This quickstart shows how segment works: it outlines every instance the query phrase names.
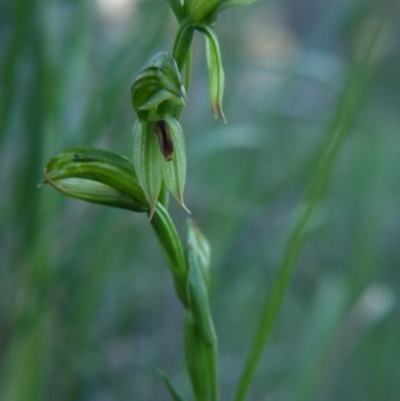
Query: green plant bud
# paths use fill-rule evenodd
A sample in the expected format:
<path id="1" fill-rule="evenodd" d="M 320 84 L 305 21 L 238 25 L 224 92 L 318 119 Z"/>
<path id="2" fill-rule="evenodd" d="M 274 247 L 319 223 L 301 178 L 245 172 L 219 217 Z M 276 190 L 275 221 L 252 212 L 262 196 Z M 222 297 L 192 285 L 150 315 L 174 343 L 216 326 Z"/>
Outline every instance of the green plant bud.
<path id="1" fill-rule="evenodd" d="M 132 85 L 131 89 L 132 103 L 135 110 L 139 117 L 142 121 L 146 120 L 149 114 L 149 110 L 155 108 L 160 104 L 164 102 L 168 102 L 173 106 L 178 107 L 184 104 L 185 90 L 181 82 L 181 77 L 174 58 L 166 52 L 159 52 L 154 56 L 141 72 Z"/>
<path id="2" fill-rule="evenodd" d="M 206 49 L 207 63 L 209 74 L 209 87 L 210 101 L 212 112 L 215 118 L 219 115 L 226 124 L 226 120 L 223 112 L 222 105 L 225 79 L 222 65 L 222 61 L 218 39 L 214 31 L 208 25 L 201 25 L 198 29 L 204 33 L 206 41 Z"/>
<path id="3" fill-rule="evenodd" d="M 195 257 L 193 252 L 188 252 L 188 266 L 189 270 L 187 282 L 187 294 L 190 310 L 192 311 L 195 322 L 200 334 L 207 345 L 212 345 L 216 344 L 217 339 L 211 315 L 208 297 L 208 292 L 202 272 Z"/>
<path id="4" fill-rule="evenodd" d="M 190 311 L 186 311 L 184 319 L 184 338 L 186 361 L 188 371 L 196 401 L 208 401 L 210 396 L 210 372 L 209 368 L 207 346 L 204 342 L 202 337 L 199 332 L 192 314 Z"/>
<path id="5" fill-rule="evenodd" d="M 162 180 L 161 167 L 160 165 L 162 160 L 156 135 L 152 131 L 150 123 L 138 121 L 134 124 L 133 135 L 133 160 L 138 179 L 141 187 L 145 193 L 150 204 L 150 219 L 152 218 L 160 191 Z"/>
<path id="6" fill-rule="evenodd" d="M 185 257 L 187 265 L 189 265 L 189 254 L 195 259 L 197 264 L 201 270 L 207 289 L 209 289 L 210 283 L 210 269 L 211 249 L 208 241 L 204 235 L 193 221 L 192 219 L 188 219 L 186 224 L 185 231 L 185 240 L 184 247 Z"/>
<path id="7" fill-rule="evenodd" d="M 212 23 L 220 12 L 227 8 L 239 5 L 244 5 L 251 4 L 257 0 L 185 0 L 185 10 L 187 15 L 191 21 L 195 22 L 208 23 Z"/>
<path id="8" fill-rule="evenodd" d="M 105 150 L 82 146 L 66 149 L 52 158 L 45 168 L 44 173 L 45 177 L 41 184 L 48 183 L 65 195 L 90 202 L 127 209 L 138 212 L 149 212 L 149 204 L 137 178 L 133 164 L 129 159 L 116 153 Z"/>

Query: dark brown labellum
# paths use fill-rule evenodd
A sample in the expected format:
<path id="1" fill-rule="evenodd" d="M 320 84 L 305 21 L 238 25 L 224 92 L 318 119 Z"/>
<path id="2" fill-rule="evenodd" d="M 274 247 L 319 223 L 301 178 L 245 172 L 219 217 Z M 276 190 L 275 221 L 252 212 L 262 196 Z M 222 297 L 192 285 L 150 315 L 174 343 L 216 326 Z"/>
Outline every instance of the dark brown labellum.
<path id="1" fill-rule="evenodd" d="M 167 161 L 171 161 L 173 157 L 174 145 L 171 137 L 169 128 L 165 120 L 158 120 L 153 126 L 153 130 L 157 137 L 159 145 L 160 150 L 163 156 Z"/>

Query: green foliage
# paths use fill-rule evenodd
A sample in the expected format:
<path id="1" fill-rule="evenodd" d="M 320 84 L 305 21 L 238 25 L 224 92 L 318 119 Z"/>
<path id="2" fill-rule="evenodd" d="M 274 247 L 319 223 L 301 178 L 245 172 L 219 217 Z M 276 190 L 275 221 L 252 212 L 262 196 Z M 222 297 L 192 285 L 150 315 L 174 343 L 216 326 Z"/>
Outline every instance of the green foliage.
<path id="1" fill-rule="evenodd" d="M 0 188 L 0 397 L 2 401 L 129 399 L 166 399 L 164 383 L 153 372 L 162 365 L 173 379 L 163 379 L 173 400 L 193 400 L 189 386 L 211 396 L 213 382 L 192 371 L 216 371 L 216 347 L 199 346 L 201 338 L 187 300 L 188 242 L 203 276 L 219 340 L 219 379 L 222 399 L 233 400 L 256 326 L 262 326 L 263 311 L 269 310 L 266 353 L 261 354 L 266 338 L 263 331 L 248 400 L 397 400 L 400 389 L 397 366 L 400 355 L 397 295 L 400 291 L 398 269 L 399 252 L 398 205 L 400 201 L 398 159 L 400 37 L 395 16 L 387 2 L 256 2 L 250 7 L 236 7 L 216 18 L 216 12 L 245 1 L 222 1 L 201 22 L 188 19 L 182 1 L 133 1 L 124 10 L 105 9 L 106 1 L 27 2 L 6 0 L 0 4 Z M 186 93 L 157 87 L 144 102 L 143 116 L 151 116 L 148 130 L 164 158 L 170 154 L 156 122 L 172 115 L 186 135 L 187 169 L 185 200 L 204 236 L 193 224 L 181 242 L 178 233 L 187 215 L 172 202 L 168 209 L 168 193 L 163 183 L 151 223 L 160 241 L 160 253 L 146 215 L 66 199 L 47 185 L 38 190 L 44 167 L 53 154 L 77 144 L 106 148 L 127 156 L 130 168 L 121 166 L 125 173 L 133 167 L 131 130 L 135 119 L 128 92 L 147 60 L 162 49 L 171 50 L 175 31 L 183 33 L 172 50 Z M 201 43 L 196 41 L 202 23 L 218 35 L 225 76 L 224 112 L 231 124 L 225 126 L 211 120 L 207 106 L 208 73 Z M 198 337 L 192 346 L 185 338 L 186 367 L 182 349 L 181 316 L 190 314 Z M 110 176 L 88 159 L 81 164 L 98 177 L 79 178 L 79 195 L 91 188 L 81 181 L 89 179 L 89 186 Z M 369 60 L 360 67 L 363 54 L 382 15 L 384 20 Z M 118 185 L 136 185 L 135 170 L 122 178 Z M 183 308 L 176 301 L 170 284 L 171 276 Z M 71 154 L 65 165 L 78 173 Z M 140 205 L 148 205 L 148 197 L 140 190 Z M 210 267 L 208 240 L 212 247 L 212 271 Z M 301 220 L 305 229 L 293 232 Z M 167 6 L 172 6 L 179 28 Z"/>

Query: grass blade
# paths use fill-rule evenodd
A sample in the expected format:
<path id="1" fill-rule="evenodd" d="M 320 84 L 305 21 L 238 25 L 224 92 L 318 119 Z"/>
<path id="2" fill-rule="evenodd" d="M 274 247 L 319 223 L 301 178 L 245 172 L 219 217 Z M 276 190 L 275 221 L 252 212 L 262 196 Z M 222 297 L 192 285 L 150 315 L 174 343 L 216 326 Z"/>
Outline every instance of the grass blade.
<path id="1" fill-rule="evenodd" d="M 285 249 L 282 261 L 279 267 L 262 314 L 252 347 L 240 379 L 235 401 L 241 401 L 245 400 L 262 354 L 267 345 L 276 321 L 285 294 L 295 270 L 304 244 L 307 237 L 307 228 L 313 214 L 320 203 L 326 191 L 338 155 L 345 141 L 347 134 L 355 120 L 370 83 L 373 71 L 370 61 L 370 57 L 374 50 L 382 25 L 382 21 L 377 27 L 369 42 L 360 58 L 356 60 L 350 72 L 346 87 L 337 107 L 330 125 L 327 130 L 326 136 L 315 171 L 310 180 L 300 207 L 298 217 L 294 225 Z"/>

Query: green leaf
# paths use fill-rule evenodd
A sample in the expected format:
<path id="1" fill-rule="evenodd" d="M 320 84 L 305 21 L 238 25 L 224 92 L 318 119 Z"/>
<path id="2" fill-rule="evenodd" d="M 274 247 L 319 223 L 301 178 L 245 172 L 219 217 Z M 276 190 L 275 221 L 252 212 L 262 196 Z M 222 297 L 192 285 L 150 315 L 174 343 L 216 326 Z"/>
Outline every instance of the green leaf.
<path id="1" fill-rule="evenodd" d="M 165 121 L 173 144 L 173 153 L 170 160 L 161 159 L 160 164 L 161 172 L 164 183 L 185 210 L 190 213 L 186 207 L 183 200 L 183 194 L 186 177 L 186 156 L 184 136 L 183 131 L 178 121 L 171 117 L 165 117 Z"/>
<path id="2" fill-rule="evenodd" d="M 110 151 L 82 146 L 65 149 L 51 159 L 45 168 L 43 184 L 48 183 L 65 195 L 90 202 L 102 204 L 126 209 L 139 212 L 149 211 L 149 204 L 141 187 L 132 162 L 124 156 Z"/>
<path id="3" fill-rule="evenodd" d="M 161 377 L 166 385 L 169 392 L 171 396 L 174 401 L 184 401 L 183 397 L 181 396 L 180 395 L 170 380 L 166 374 L 166 373 L 159 369 L 158 368 L 157 372 Z"/>
<path id="4" fill-rule="evenodd" d="M 226 124 L 226 120 L 223 112 L 222 105 L 225 79 L 222 65 L 222 61 L 218 39 L 213 29 L 206 25 L 202 25 L 197 28 L 204 33 L 206 40 L 206 52 L 209 75 L 209 85 L 210 101 L 212 112 L 215 118 L 219 115 Z"/>
<path id="5" fill-rule="evenodd" d="M 140 184 L 147 197 L 150 204 L 150 219 L 152 218 L 160 191 L 162 181 L 162 177 L 160 167 L 160 162 L 163 160 L 158 146 L 157 139 L 151 128 L 150 123 L 143 123 L 139 120 L 134 124 L 133 135 L 133 161 L 138 178 Z"/>

